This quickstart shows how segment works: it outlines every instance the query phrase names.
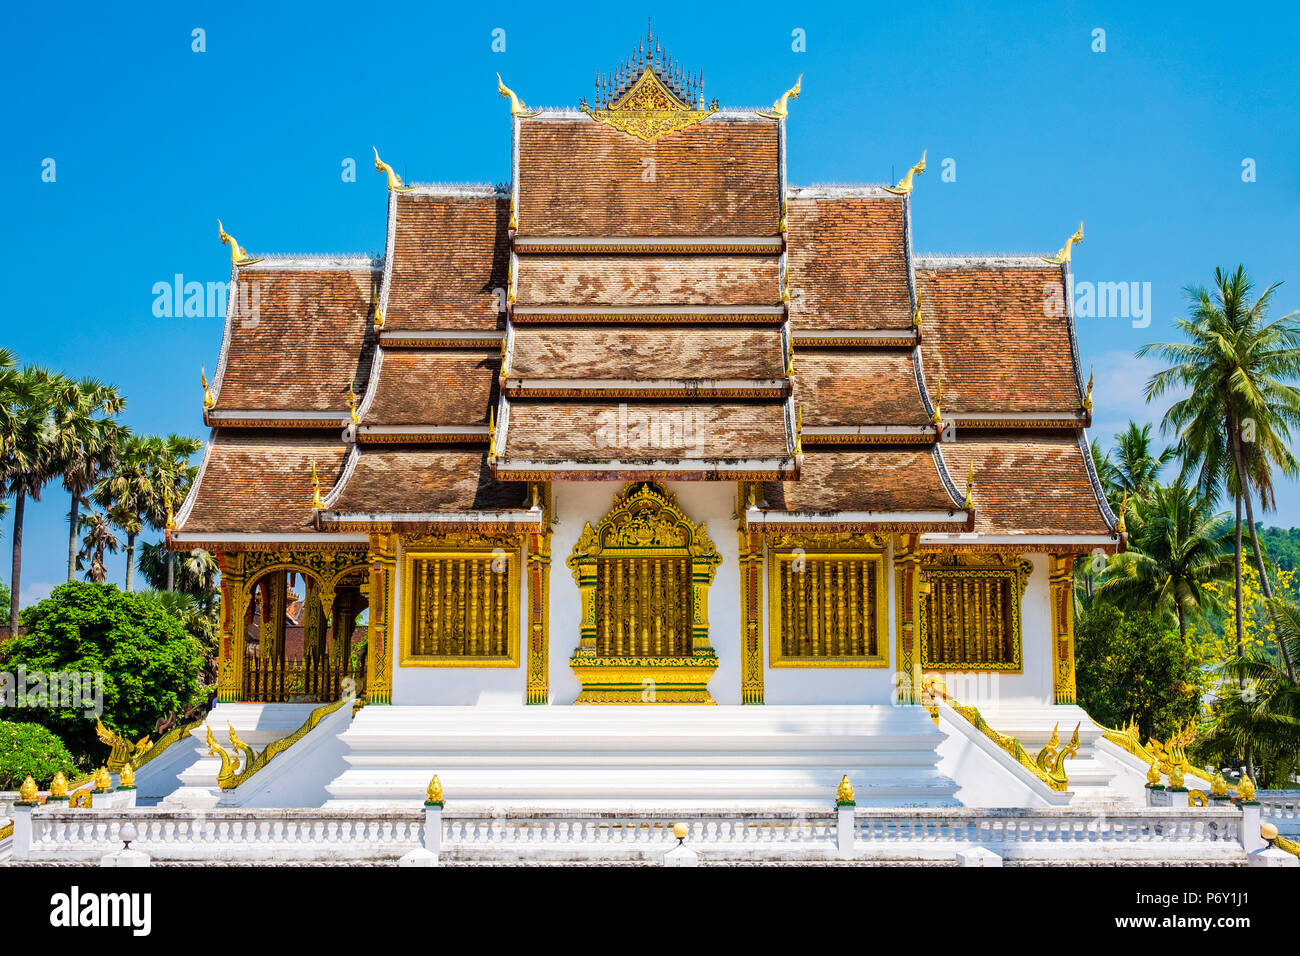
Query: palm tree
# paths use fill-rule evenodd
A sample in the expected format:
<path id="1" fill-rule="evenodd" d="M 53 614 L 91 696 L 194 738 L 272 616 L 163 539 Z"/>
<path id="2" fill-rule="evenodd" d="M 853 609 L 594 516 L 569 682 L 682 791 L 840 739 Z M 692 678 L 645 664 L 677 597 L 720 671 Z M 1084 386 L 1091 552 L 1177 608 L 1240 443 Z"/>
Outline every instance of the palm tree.
<path id="1" fill-rule="evenodd" d="M 1110 454 L 1103 450 L 1098 439 L 1093 438 L 1090 444 L 1090 449 L 1094 468 L 1102 487 L 1105 496 L 1115 511 L 1120 500 L 1120 474 Z"/>
<path id="2" fill-rule="evenodd" d="M 1251 304 L 1248 300 L 1253 286 L 1240 265 L 1233 274 L 1216 268 L 1214 291 L 1195 286 L 1184 290 L 1192 304 L 1189 318 L 1175 320 L 1188 342 L 1149 344 L 1138 350 L 1139 357 L 1154 353 L 1174 364 L 1150 377 L 1145 392 L 1149 402 L 1172 388 L 1185 387 L 1190 393 L 1170 406 L 1161 425 L 1178 433 L 1184 456 L 1184 475 L 1194 473 L 1197 486 L 1206 497 L 1216 497 L 1224 490 L 1233 497 L 1235 517 L 1234 563 L 1238 655 L 1244 645 L 1242 603 L 1242 511 L 1244 506 L 1253 543 L 1257 538 L 1251 501 L 1252 486 L 1259 489 L 1265 501 L 1272 505 L 1271 466 L 1276 465 L 1288 476 L 1300 470 L 1288 447 L 1291 427 L 1300 423 L 1300 390 L 1287 382 L 1300 376 L 1300 331 L 1293 323 L 1297 312 L 1270 322 L 1265 320 L 1277 283 L 1271 286 Z M 1254 548 L 1266 597 L 1272 594 L 1259 546 Z M 1279 650 L 1288 673 L 1292 673 L 1288 647 L 1279 640 Z"/>
<path id="3" fill-rule="evenodd" d="M 1139 425 L 1130 420 L 1127 430 L 1116 435 L 1116 445 L 1113 453 L 1116 483 L 1121 493 L 1127 492 L 1131 497 L 1143 497 L 1158 485 L 1160 471 L 1177 454 L 1174 448 L 1166 448 L 1157 454 L 1152 453 L 1151 424 Z"/>
<path id="4" fill-rule="evenodd" d="M 0 435 L 0 493 L 14 496 L 14 526 L 12 538 L 12 566 L 10 586 L 10 633 L 17 633 L 19 613 L 24 523 L 27 497 L 38 500 L 45 484 L 55 475 L 52 448 L 52 426 L 47 397 L 60 384 L 55 376 L 40 368 L 29 366 L 18 372 L 11 352 L 0 350 Z"/>
<path id="5" fill-rule="evenodd" d="M 107 576 L 107 570 L 104 559 L 106 553 L 117 554 L 119 543 L 108 519 L 101 512 L 93 511 L 80 517 L 80 527 L 84 534 L 80 551 L 76 559 L 76 570 L 83 570 L 88 561 L 89 567 L 86 571 L 86 580 L 96 583 L 103 583 Z"/>
<path id="6" fill-rule="evenodd" d="M 190 464 L 190 457 L 203 446 L 199 439 L 172 434 L 162 441 L 161 453 L 155 463 L 156 475 L 156 492 L 151 502 L 148 517 L 149 523 L 159 530 L 166 529 L 174 516 L 174 512 L 187 495 L 197 473 L 197 466 Z M 175 554 L 168 551 L 167 561 L 166 590 L 174 590 L 175 574 Z"/>
<path id="7" fill-rule="evenodd" d="M 1178 482 L 1168 487 L 1156 486 L 1131 502 L 1128 515 L 1129 549 L 1108 561 L 1097 592 L 1122 609 L 1154 609 L 1176 616 L 1181 637 L 1186 640 L 1188 616 L 1217 610 L 1217 602 L 1206 585 L 1224 579 L 1232 567 L 1232 557 L 1223 546 L 1227 531 L 1227 515 L 1214 512 L 1210 501 Z"/>
<path id="8" fill-rule="evenodd" d="M 157 463 L 163 452 L 163 442 L 155 437 L 127 434 L 119 443 L 116 454 L 116 466 L 111 474 L 104 476 L 96 486 L 93 497 L 99 505 L 108 509 L 110 520 L 125 532 L 127 541 L 125 551 L 127 562 L 125 577 L 125 590 L 131 592 L 135 559 L 135 541 L 143 528 L 157 495 Z"/>
<path id="9" fill-rule="evenodd" d="M 86 379 L 59 389 L 54 409 L 54 451 L 65 489 L 70 493 L 68 560 L 68 580 L 73 581 L 77 567 L 77 537 L 80 529 L 79 512 L 87 495 L 96 484 L 100 473 L 111 464 L 120 427 L 110 417 L 121 412 L 126 404 L 115 389 L 92 379 Z"/>

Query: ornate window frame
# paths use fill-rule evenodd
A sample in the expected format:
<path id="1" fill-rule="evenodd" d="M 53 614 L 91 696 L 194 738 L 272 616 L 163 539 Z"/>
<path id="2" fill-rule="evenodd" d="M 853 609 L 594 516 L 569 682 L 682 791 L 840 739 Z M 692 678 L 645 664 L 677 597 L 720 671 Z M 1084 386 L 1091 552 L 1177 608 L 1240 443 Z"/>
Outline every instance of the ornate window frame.
<path id="1" fill-rule="evenodd" d="M 820 533 L 816 534 L 781 534 L 769 538 L 767 552 L 768 626 L 768 666 L 772 668 L 887 668 L 890 664 L 888 541 L 880 535 L 849 533 Z M 874 606 L 868 613 L 873 616 L 877 653 L 869 656 L 847 655 L 817 657 L 801 657 L 782 654 L 781 634 L 784 615 L 780 583 L 780 564 L 794 560 L 796 548 L 817 559 L 841 559 L 865 562 L 872 570 L 875 595 Z"/>
<path id="2" fill-rule="evenodd" d="M 921 571 L 922 584 L 917 625 L 920 664 L 923 672 L 949 673 L 972 672 L 1024 673 L 1022 610 L 1024 596 L 1033 566 L 1032 562 L 1018 554 L 955 554 L 931 556 L 923 560 Z M 928 655 L 930 604 L 933 583 L 937 580 L 983 580 L 987 579 L 1008 580 L 1012 586 L 1010 606 L 1012 659 L 1000 662 L 965 662 L 959 665 L 932 662 Z"/>
<path id="3" fill-rule="evenodd" d="M 472 668 L 516 668 L 520 666 L 520 607 L 521 543 L 515 535 L 496 536 L 471 533 L 450 533 L 443 535 L 402 535 L 401 622 L 398 646 L 399 665 L 403 667 Z M 412 649 L 416 634 L 414 588 L 416 562 L 441 559 L 502 560 L 507 562 L 506 574 L 507 651 L 505 655 L 452 656 L 416 654 Z"/>
<path id="4" fill-rule="evenodd" d="M 574 703 L 638 704 L 643 703 L 714 704 L 706 685 L 719 666 L 716 655 L 709 643 L 708 592 L 721 560 L 704 523 L 696 524 L 684 513 L 673 494 L 657 481 L 633 480 L 617 494 L 610 510 L 594 527 L 587 522 L 567 562 L 582 595 L 579 644 L 569 662 L 583 688 Z M 600 656 L 597 652 L 597 570 L 600 557 L 686 557 L 690 559 L 692 603 L 690 656 Z"/>

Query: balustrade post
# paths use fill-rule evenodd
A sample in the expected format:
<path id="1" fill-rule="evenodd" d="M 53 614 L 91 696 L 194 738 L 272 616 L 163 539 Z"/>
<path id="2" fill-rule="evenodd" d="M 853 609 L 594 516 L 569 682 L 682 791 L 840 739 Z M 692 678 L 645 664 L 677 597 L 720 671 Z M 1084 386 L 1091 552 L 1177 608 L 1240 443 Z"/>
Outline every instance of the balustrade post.
<path id="1" fill-rule="evenodd" d="M 1261 817 L 1260 804 L 1253 801 L 1240 801 L 1240 808 L 1242 813 L 1241 828 L 1241 841 L 1246 852 L 1249 853 L 1264 849 L 1266 842 L 1261 835 Z"/>
<path id="2" fill-rule="evenodd" d="M 14 803 L 11 811 L 13 823 L 13 841 L 11 855 L 14 860 L 25 860 L 30 858 L 33 832 L 32 819 L 32 813 L 37 803 L 19 800 Z"/>

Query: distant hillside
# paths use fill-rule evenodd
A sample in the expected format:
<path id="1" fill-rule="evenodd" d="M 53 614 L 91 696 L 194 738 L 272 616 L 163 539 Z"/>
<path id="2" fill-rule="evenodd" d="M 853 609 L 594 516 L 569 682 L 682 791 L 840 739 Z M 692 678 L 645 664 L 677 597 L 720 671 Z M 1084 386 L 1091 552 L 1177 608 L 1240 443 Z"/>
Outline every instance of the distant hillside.
<path id="1" fill-rule="evenodd" d="M 1284 570 L 1294 570 L 1300 563 L 1300 528 L 1283 529 L 1275 527 L 1264 527 L 1260 523 L 1259 532 L 1262 548 L 1277 567 Z"/>

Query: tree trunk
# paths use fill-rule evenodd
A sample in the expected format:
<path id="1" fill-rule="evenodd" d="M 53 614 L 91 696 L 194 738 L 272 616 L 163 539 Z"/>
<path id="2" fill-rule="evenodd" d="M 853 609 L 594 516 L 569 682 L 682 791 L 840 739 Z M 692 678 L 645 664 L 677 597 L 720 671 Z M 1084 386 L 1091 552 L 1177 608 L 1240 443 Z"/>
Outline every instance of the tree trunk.
<path id="1" fill-rule="evenodd" d="M 1237 657 L 1242 656 L 1244 647 L 1243 618 L 1242 550 L 1242 501 L 1240 493 L 1235 496 L 1235 538 L 1234 555 L 1235 577 L 1236 640 Z"/>
<path id="2" fill-rule="evenodd" d="M 68 583 L 74 582 L 75 578 L 77 550 L 77 536 L 80 501 L 78 494 L 72 494 L 69 516 L 69 534 L 67 579 Z"/>
<path id="3" fill-rule="evenodd" d="M 168 550 L 167 559 L 166 590 L 169 592 L 174 591 L 175 575 L 175 553 Z"/>
<path id="4" fill-rule="evenodd" d="M 1244 499 L 1246 518 L 1256 565 L 1260 579 L 1260 586 L 1266 601 L 1272 602 L 1274 596 L 1273 589 L 1265 566 L 1253 512 L 1253 506 L 1249 486 L 1244 479 L 1245 470 L 1244 463 L 1244 455 L 1240 446 L 1239 436 L 1234 432 L 1234 454 L 1236 467 L 1239 475 L 1243 476 L 1241 483 Z M 1285 671 L 1289 678 L 1295 680 L 1295 673 L 1284 641 L 1279 634 L 1276 639 Z M 1269 612 L 1271 617 L 1273 612 L 1270 606 Z"/>
<path id="5" fill-rule="evenodd" d="M 26 496 L 24 490 L 20 489 L 15 494 L 14 522 L 12 536 L 11 597 L 10 608 L 10 638 L 17 636 L 19 621 L 19 601 L 21 586 L 22 543 Z"/>
<path id="6" fill-rule="evenodd" d="M 125 591 L 129 593 L 132 591 L 134 563 L 134 558 L 136 534 L 129 531 L 127 538 L 127 546 L 125 550 L 126 556 Z"/>
<path id="7" fill-rule="evenodd" d="M 1176 612 L 1180 636 L 1184 645 L 1186 645 L 1186 623 L 1185 610 L 1181 603 L 1176 603 Z"/>

